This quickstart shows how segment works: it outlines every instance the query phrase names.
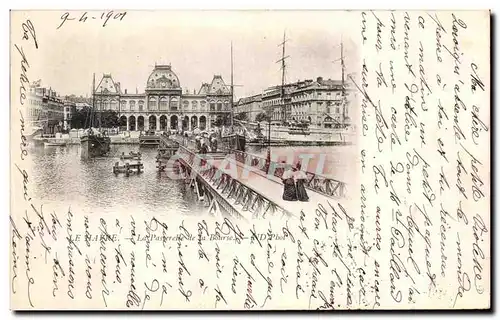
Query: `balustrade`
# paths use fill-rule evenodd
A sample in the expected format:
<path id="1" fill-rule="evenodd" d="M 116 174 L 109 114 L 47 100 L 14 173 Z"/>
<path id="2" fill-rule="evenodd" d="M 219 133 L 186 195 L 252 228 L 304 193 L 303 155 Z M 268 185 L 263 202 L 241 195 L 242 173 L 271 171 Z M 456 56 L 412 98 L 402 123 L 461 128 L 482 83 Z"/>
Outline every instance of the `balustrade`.
<path id="1" fill-rule="evenodd" d="M 330 197 L 346 197 L 346 185 L 344 182 L 330 178 L 314 173 L 306 171 L 307 180 L 306 187 L 309 189 Z M 275 177 L 281 178 L 285 169 L 282 164 L 272 161 L 269 164 L 267 159 L 241 151 L 233 150 L 232 151 L 235 155 L 235 160 L 241 163 L 255 167 L 267 174 L 269 169 L 273 170 L 272 172 Z"/>
<path id="2" fill-rule="evenodd" d="M 224 172 L 224 170 L 217 167 L 210 163 L 205 163 L 205 165 L 201 165 L 201 157 L 190 150 L 181 146 L 179 149 L 179 155 L 182 160 L 194 170 L 208 183 L 208 187 L 219 193 L 223 197 L 219 197 L 219 204 L 224 211 L 234 216 L 241 214 L 233 207 L 241 207 L 241 211 L 252 213 L 253 218 L 264 217 L 269 214 L 271 215 L 290 216 L 291 213 L 280 207 L 261 194 Z M 195 157 L 200 159 L 195 165 Z M 214 195 L 210 195 L 209 198 L 213 200 Z M 229 204 L 232 200 L 233 205 Z M 241 157 L 245 155 L 238 155 Z"/>

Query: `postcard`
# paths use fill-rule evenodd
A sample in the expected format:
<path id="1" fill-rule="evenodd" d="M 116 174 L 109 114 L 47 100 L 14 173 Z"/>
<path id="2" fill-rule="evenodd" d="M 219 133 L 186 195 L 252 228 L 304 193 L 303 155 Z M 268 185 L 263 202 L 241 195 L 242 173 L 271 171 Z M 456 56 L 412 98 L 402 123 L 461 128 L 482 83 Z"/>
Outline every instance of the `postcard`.
<path id="1" fill-rule="evenodd" d="M 11 104 L 10 109 L 10 168 L 11 200 L 9 233 L 10 305 L 12 310 L 379 310 L 484 309 L 491 308 L 490 139 L 490 11 L 163 11 L 113 10 L 10 11 Z"/>

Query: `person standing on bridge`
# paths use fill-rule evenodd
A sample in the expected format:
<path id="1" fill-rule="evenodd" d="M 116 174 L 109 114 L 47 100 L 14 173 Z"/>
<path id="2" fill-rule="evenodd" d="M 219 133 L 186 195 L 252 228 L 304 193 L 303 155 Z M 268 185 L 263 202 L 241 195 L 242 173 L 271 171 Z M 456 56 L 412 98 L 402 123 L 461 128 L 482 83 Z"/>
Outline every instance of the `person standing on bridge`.
<path id="1" fill-rule="evenodd" d="M 200 136 L 196 136 L 195 139 L 196 150 L 199 152 L 201 149 L 201 140 Z"/>
<path id="2" fill-rule="evenodd" d="M 208 148 L 205 142 L 206 141 L 202 141 L 200 150 L 200 154 L 207 154 L 208 152 Z"/>
<path id="3" fill-rule="evenodd" d="M 301 170 L 301 163 L 299 162 L 294 170 L 294 176 L 296 184 L 297 193 L 297 197 L 299 201 L 305 202 L 309 201 L 309 198 L 306 191 L 305 186 L 307 182 L 307 176 L 305 172 Z"/>
<path id="4" fill-rule="evenodd" d="M 214 137 L 216 136 L 212 137 L 211 144 L 212 153 L 213 152 L 217 152 L 217 139 Z"/>
<path id="5" fill-rule="evenodd" d="M 282 198 L 286 201 L 297 201 L 297 192 L 296 185 L 294 179 L 294 175 L 291 164 L 287 164 L 285 168 L 285 170 L 282 176 L 283 186 L 284 184 L 284 190 Z"/>

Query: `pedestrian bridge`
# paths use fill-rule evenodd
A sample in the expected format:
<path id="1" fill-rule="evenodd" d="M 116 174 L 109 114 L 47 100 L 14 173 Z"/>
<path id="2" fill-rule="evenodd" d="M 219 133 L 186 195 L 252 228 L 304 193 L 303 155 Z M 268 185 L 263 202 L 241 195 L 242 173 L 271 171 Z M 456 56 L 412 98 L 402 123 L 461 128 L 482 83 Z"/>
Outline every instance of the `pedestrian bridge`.
<path id="1" fill-rule="evenodd" d="M 230 216 L 246 220 L 273 217 L 299 217 L 303 209 L 305 213 L 311 209 L 311 204 L 324 203 L 345 197 L 347 191 L 345 183 L 313 173 L 306 172 L 308 180 L 306 187 L 310 202 L 290 201 L 282 200 L 283 188 L 281 177 L 284 170 L 283 165 L 245 152 L 233 151 L 229 153 L 218 153 L 202 155 L 196 153 L 191 149 L 180 145 L 178 153 L 181 172 L 195 191 L 199 200 L 204 202 L 210 214 L 218 216 Z M 268 169 L 273 174 L 267 174 Z"/>

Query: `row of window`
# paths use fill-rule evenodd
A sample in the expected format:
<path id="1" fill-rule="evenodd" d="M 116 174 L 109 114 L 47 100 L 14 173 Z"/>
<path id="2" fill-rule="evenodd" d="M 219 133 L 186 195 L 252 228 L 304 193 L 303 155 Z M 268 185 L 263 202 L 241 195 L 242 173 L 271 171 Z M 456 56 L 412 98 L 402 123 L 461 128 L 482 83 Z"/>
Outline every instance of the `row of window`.
<path id="1" fill-rule="evenodd" d="M 152 97 L 149 99 L 148 108 L 150 110 L 178 110 L 179 105 L 178 100 L 174 98 L 169 101 L 165 98 L 160 98 L 158 103 L 156 98 Z M 100 109 L 107 110 L 105 109 L 118 110 L 118 104 L 117 100 L 106 100 L 102 101 L 98 100 L 96 102 L 96 106 Z M 229 110 L 229 101 L 225 101 L 223 102 L 219 100 L 218 102 L 212 101 L 209 103 L 210 111 L 218 111 Z M 129 100 L 127 109 L 127 101 L 123 100 L 121 103 L 121 110 L 127 110 L 136 111 L 136 100 Z M 144 110 L 144 100 L 139 100 L 137 104 L 138 104 L 138 110 L 140 111 Z M 191 101 L 191 105 L 193 110 L 198 110 L 198 101 Z M 189 109 L 189 100 L 183 100 L 183 106 L 184 110 Z M 206 101 L 200 101 L 200 109 L 205 111 L 206 105 Z"/>
<path id="2" fill-rule="evenodd" d="M 279 101 L 281 100 L 270 100 L 272 101 L 267 101 L 263 103 L 263 107 L 279 105 L 280 104 Z M 319 101 L 317 102 L 318 106 L 322 106 L 324 102 L 325 103 L 328 105 L 330 105 L 333 103 L 330 101 L 326 101 L 328 102 L 323 101 Z M 338 101 L 333 104 L 337 105 L 340 105 L 341 103 L 342 102 Z M 304 104 L 306 103 L 301 103 Z M 249 108 L 248 106 L 247 108 Z M 309 104 L 310 106 L 310 103 Z"/>
<path id="3" fill-rule="evenodd" d="M 304 93 L 302 94 L 293 96 L 292 99 L 292 100 L 296 101 L 297 100 L 302 100 L 313 99 L 314 97 L 314 95 L 312 94 L 308 94 Z M 341 92 L 335 92 L 335 94 L 333 95 L 335 98 L 336 99 L 341 97 Z M 327 98 L 332 96 L 332 94 L 331 92 L 327 92 L 326 94 Z M 324 95 L 320 92 L 318 92 L 317 95 L 318 98 L 323 96 Z"/>
<path id="4" fill-rule="evenodd" d="M 292 112 L 292 114 L 309 114 L 309 112 L 303 109 L 293 109 Z M 339 107 L 337 107 L 334 109 L 336 114 L 340 114 L 341 112 L 341 108 Z M 332 113 L 331 112 L 331 108 L 329 107 L 327 107 L 325 111 L 328 114 Z"/>
<path id="5" fill-rule="evenodd" d="M 43 104 L 41 100 L 39 100 L 29 99 L 28 102 L 30 105 L 41 105 Z"/>
<path id="6" fill-rule="evenodd" d="M 36 119 L 45 117 L 41 114 L 43 114 L 47 113 L 41 109 L 35 108 L 28 108 L 28 119 Z"/>
<path id="7" fill-rule="evenodd" d="M 281 103 L 281 99 L 272 99 L 274 100 L 264 101 L 263 104 L 264 106 L 268 106 L 277 105 Z"/>

